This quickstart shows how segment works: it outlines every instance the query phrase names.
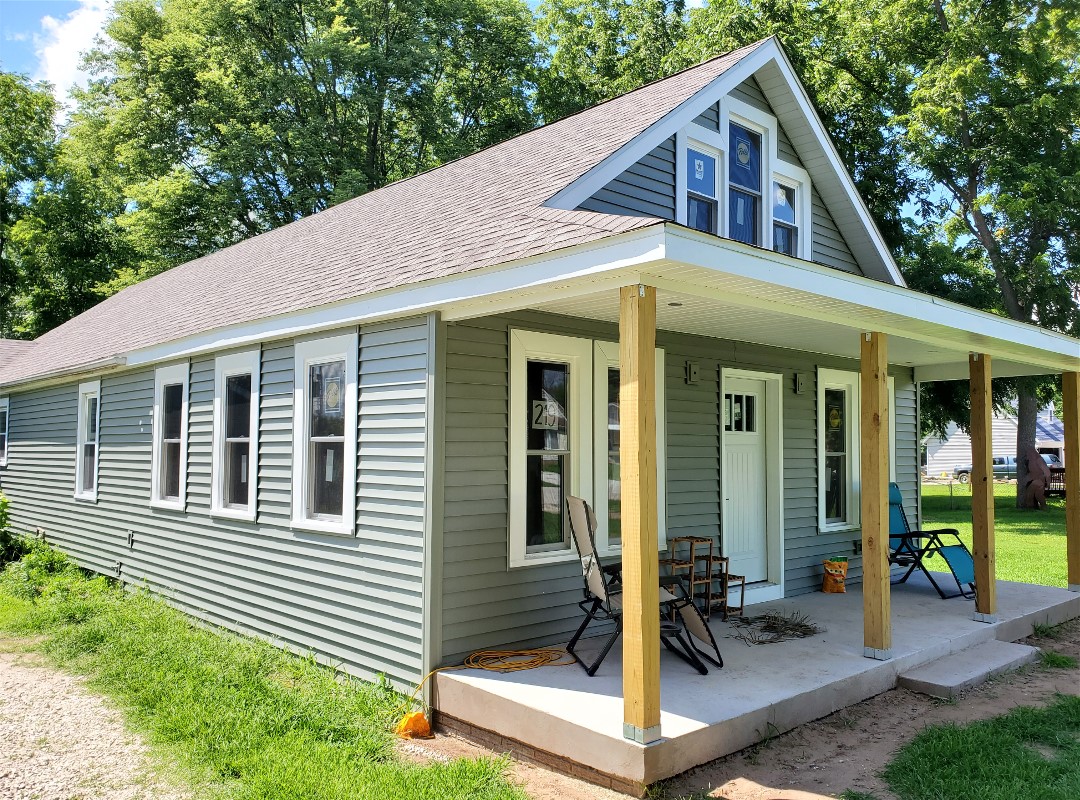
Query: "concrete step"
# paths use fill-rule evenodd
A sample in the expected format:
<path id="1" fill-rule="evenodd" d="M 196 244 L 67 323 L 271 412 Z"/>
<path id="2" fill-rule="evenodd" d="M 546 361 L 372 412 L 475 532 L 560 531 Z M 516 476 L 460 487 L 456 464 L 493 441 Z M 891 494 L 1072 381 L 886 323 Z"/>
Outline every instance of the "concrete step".
<path id="1" fill-rule="evenodd" d="M 966 690 L 983 683 L 991 677 L 1017 669 L 1035 660 L 1040 652 L 1037 648 L 1020 644 L 991 640 L 915 668 L 898 676 L 898 685 L 914 691 L 941 698 L 953 698 Z"/>

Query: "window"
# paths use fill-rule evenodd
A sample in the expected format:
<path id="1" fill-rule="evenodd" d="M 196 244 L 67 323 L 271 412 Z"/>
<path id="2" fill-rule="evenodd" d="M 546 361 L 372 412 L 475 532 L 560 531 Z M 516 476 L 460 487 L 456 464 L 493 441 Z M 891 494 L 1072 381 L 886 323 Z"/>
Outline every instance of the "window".
<path id="1" fill-rule="evenodd" d="M 798 228 L 796 224 L 796 189 L 774 180 L 773 185 L 773 251 L 793 256 L 798 256 Z"/>
<path id="2" fill-rule="evenodd" d="M 217 516 L 254 520 L 256 513 L 256 486 L 258 451 L 258 421 L 260 352 L 256 350 L 217 358 L 215 368 L 214 437 L 212 500 L 213 513 Z"/>
<path id="3" fill-rule="evenodd" d="M 156 372 L 153 426 L 153 457 L 151 506 L 183 510 L 185 506 L 186 487 L 188 364 L 184 363 L 158 368 Z"/>
<path id="4" fill-rule="evenodd" d="M 728 155 L 729 171 L 729 238 L 756 246 L 761 243 L 760 230 L 761 174 L 762 170 L 761 155 L 762 136 L 732 121 L 729 125 L 729 151 Z"/>
<path id="5" fill-rule="evenodd" d="M 597 519 L 596 541 L 599 552 L 612 552 L 621 549 L 620 361 L 619 343 L 598 341 L 594 343 L 594 480 L 592 500 Z M 657 502 L 659 511 L 658 544 L 661 549 L 666 548 L 666 501 L 665 424 L 664 361 L 664 350 L 657 348 L 656 353 L 656 365 L 657 385 L 656 389 L 657 443 Z"/>
<path id="6" fill-rule="evenodd" d="M 358 343 L 357 334 L 344 335 L 297 343 L 295 347 L 293 527 L 352 536 L 355 523 L 357 416 L 357 375 Z"/>
<path id="7" fill-rule="evenodd" d="M 708 233 L 717 233 L 717 213 L 718 209 L 716 156 L 705 152 L 699 144 L 691 143 L 686 149 L 687 226 Z"/>
<path id="8" fill-rule="evenodd" d="M 0 398 L 0 466 L 7 466 L 8 457 L 9 398 Z"/>
<path id="9" fill-rule="evenodd" d="M 818 461 L 819 529 L 823 531 L 857 528 L 859 524 L 861 467 L 860 454 L 860 376 L 858 372 L 827 369 L 818 369 Z M 888 388 L 890 407 L 890 480 L 895 480 L 896 444 L 895 414 L 891 413 L 895 406 L 895 383 L 893 377 L 888 377 Z"/>
<path id="10" fill-rule="evenodd" d="M 694 122 L 676 134 L 676 220 L 692 228 L 807 260 L 812 257 L 811 236 L 811 186 L 809 175 L 802 168 L 779 157 L 778 149 L 781 133 L 776 117 L 727 95 L 720 102 L 720 124 L 717 130 Z"/>
<path id="11" fill-rule="evenodd" d="M 98 463 L 100 399 L 100 381 L 91 381 L 80 384 L 78 403 L 76 473 L 74 498 L 84 500 L 96 500 Z"/>
<path id="12" fill-rule="evenodd" d="M 757 433 L 756 396 L 736 393 L 726 393 L 724 400 L 724 431 L 729 432 Z"/>
<path id="13" fill-rule="evenodd" d="M 510 479 L 509 566 L 518 567 L 572 558 L 575 552 L 564 502 L 568 495 L 580 496 L 590 503 L 597 515 L 596 544 L 602 553 L 619 547 L 621 536 L 621 490 L 619 444 L 619 349 L 617 344 L 514 329 L 510 335 L 511 364 L 510 381 Z M 663 425 L 658 426 L 658 508 L 664 509 Z M 658 349 L 658 417 L 663 420 L 663 353 Z M 661 512 L 659 533 L 664 547 L 664 520 Z"/>

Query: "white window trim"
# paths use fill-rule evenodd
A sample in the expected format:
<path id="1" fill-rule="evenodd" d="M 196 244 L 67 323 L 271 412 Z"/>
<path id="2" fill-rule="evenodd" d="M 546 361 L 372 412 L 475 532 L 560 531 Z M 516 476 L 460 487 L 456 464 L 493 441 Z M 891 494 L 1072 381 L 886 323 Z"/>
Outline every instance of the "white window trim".
<path id="1" fill-rule="evenodd" d="M 599 512 L 605 507 L 607 495 L 607 459 L 608 443 L 607 436 L 608 414 L 606 392 L 601 392 L 600 387 L 607 387 L 607 372 L 610 367 L 620 367 L 620 345 L 614 342 L 596 341 L 594 345 L 593 369 L 594 413 L 593 429 L 594 433 L 593 455 L 595 471 L 592 502 L 597 520 L 597 528 L 595 535 L 597 548 L 601 555 L 615 555 L 621 552 L 621 546 L 613 546 L 608 543 L 608 514 Z M 666 419 L 665 396 L 665 351 L 657 347 L 655 361 L 656 381 L 657 493 L 658 523 L 658 550 L 667 549 L 666 530 Z"/>
<path id="2" fill-rule="evenodd" d="M 514 329 L 510 331 L 509 458 L 510 497 L 508 543 L 508 566 L 512 568 L 568 561 L 577 557 L 573 542 L 561 550 L 527 553 L 525 533 L 527 441 L 527 386 L 526 363 L 528 359 L 539 359 L 570 364 L 569 413 L 570 418 L 569 433 L 571 460 L 570 479 L 567 494 L 584 498 L 591 503 L 592 465 L 592 342 L 586 339 Z"/>
<path id="3" fill-rule="evenodd" d="M 77 500 L 93 502 L 97 502 L 98 476 L 98 468 L 100 456 L 100 421 L 101 413 L 100 380 L 96 380 L 81 383 L 79 387 L 78 400 L 75 484 L 73 497 Z M 94 475 L 93 488 L 90 492 L 81 490 L 84 482 L 83 465 L 83 447 L 89 443 L 86 438 L 86 403 L 89 398 L 96 398 L 97 402 L 95 426 L 94 453 L 94 461 L 93 465 Z"/>
<path id="4" fill-rule="evenodd" d="M 762 181 L 759 228 L 762 233 L 761 247 L 772 252 L 773 230 L 772 204 L 768 201 L 774 179 L 796 189 L 798 240 L 796 257 L 812 261 L 812 184 L 807 171 L 778 157 L 779 127 L 775 117 L 727 94 L 719 102 L 719 133 L 693 122 L 676 134 L 676 222 L 687 226 L 687 200 L 686 151 L 688 147 L 704 148 L 706 152 L 713 151 L 718 154 L 716 174 L 718 211 L 717 236 L 730 239 L 728 228 L 728 167 L 727 163 L 729 123 L 733 122 L 761 135 Z"/>
<path id="5" fill-rule="evenodd" d="M 5 467 L 8 463 L 8 452 L 10 448 L 10 403 L 8 397 L 0 397 L 0 411 L 5 411 L 5 426 L 2 432 L 4 436 L 4 448 L 0 453 L 0 467 Z"/>
<path id="6" fill-rule="evenodd" d="M 257 349 L 218 357 L 215 362 L 214 426 L 212 471 L 212 516 L 249 521 L 254 521 L 256 517 L 257 501 L 258 445 L 261 352 Z M 225 410 L 227 378 L 234 376 L 251 375 L 251 390 L 248 467 L 248 503 L 246 507 L 224 505 L 225 491 L 225 445 L 226 423 Z"/>
<path id="7" fill-rule="evenodd" d="M 188 440 L 189 381 L 189 363 L 185 361 L 180 363 L 159 367 L 155 373 L 155 387 L 152 432 L 152 473 L 150 506 L 154 508 L 183 511 L 186 507 L 186 483 Z M 174 384 L 182 384 L 180 473 L 179 477 L 179 500 L 165 499 L 161 497 L 161 451 L 163 431 L 163 396 L 164 386 Z"/>
<path id="8" fill-rule="evenodd" d="M 355 536 L 356 506 L 357 413 L 358 393 L 358 333 L 352 333 L 297 342 L 294 348 L 294 391 L 293 395 L 294 415 L 293 435 L 292 528 L 320 533 Z M 310 421 L 308 410 L 308 370 L 310 366 L 339 360 L 345 361 L 345 419 L 343 473 L 343 512 L 341 520 L 318 519 L 309 517 L 307 486 L 310 466 L 308 462 L 308 433 Z"/>
<path id="9" fill-rule="evenodd" d="M 817 401 L 816 414 L 817 436 L 817 462 L 818 524 L 819 532 L 828 532 L 860 529 L 861 522 L 861 377 L 859 372 L 823 368 L 819 368 L 817 376 Z M 825 443 L 824 397 L 825 389 L 845 389 L 848 393 L 849 483 L 847 519 L 843 522 L 827 523 L 825 513 L 825 489 L 823 478 L 825 471 Z M 889 466 L 890 481 L 896 482 L 896 405 L 895 378 L 889 375 L 888 380 L 890 453 Z"/>

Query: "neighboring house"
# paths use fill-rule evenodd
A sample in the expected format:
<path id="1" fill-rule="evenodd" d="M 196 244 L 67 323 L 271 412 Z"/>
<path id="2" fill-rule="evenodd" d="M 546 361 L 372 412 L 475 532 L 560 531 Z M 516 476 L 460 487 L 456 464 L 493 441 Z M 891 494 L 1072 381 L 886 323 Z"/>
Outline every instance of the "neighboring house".
<path id="1" fill-rule="evenodd" d="M 956 423 L 949 423 L 944 437 L 930 436 L 924 438 L 926 474 L 930 477 L 950 477 L 957 466 L 963 466 L 972 464 L 971 439 Z M 1036 447 L 1040 453 L 1056 455 L 1059 459 L 1063 459 L 1064 438 L 1064 423 L 1055 414 L 1052 403 L 1040 412 L 1036 421 Z M 994 456 L 1017 456 L 1017 421 L 1014 415 L 994 413 L 992 424 L 992 450 Z"/>
<path id="2" fill-rule="evenodd" d="M 637 532 L 656 522 L 662 547 L 666 536 L 708 535 L 746 578 L 748 603 L 819 589 L 822 557 L 849 554 L 851 580 L 860 577 L 860 448 L 865 446 L 879 482 L 892 474 L 917 520 L 919 445 L 916 382 L 969 377 L 969 353 L 991 358 L 996 374 L 1080 372 L 1080 341 L 910 291 L 779 44 L 769 38 L 445 166 L 378 190 L 131 286 L 0 363 L 0 408 L 8 411 L 0 484 L 10 497 L 13 525 L 42 530 L 84 566 L 163 593 L 176 605 L 220 625 L 310 650 L 367 679 L 385 673 L 400 688 L 478 649 L 566 642 L 580 620 L 581 568 L 570 541 L 563 498 L 572 492 L 597 508 L 599 548 L 617 555 L 629 532 L 619 504 L 655 491 L 657 505 L 641 527 L 634 527 L 629 554 L 642 551 Z M 870 408 L 890 392 L 890 454 L 869 431 L 860 431 L 860 352 L 880 354 L 887 340 L 887 374 L 866 385 Z M 655 311 L 655 393 L 632 391 L 626 419 L 646 420 L 629 434 L 613 421 L 623 363 L 646 371 Z M 631 495 L 620 477 L 620 439 L 657 456 L 656 479 L 645 473 Z M 646 344 L 620 355 L 620 320 L 632 319 Z M 639 742 L 656 732 L 631 724 L 625 731 Z M 875 625 L 890 625 L 887 604 Z"/>

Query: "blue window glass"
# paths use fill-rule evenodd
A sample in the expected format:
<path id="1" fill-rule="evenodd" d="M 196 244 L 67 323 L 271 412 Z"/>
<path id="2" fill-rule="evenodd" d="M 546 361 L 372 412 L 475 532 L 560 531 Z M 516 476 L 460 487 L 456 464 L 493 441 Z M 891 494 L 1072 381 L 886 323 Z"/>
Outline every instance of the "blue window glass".
<path id="1" fill-rule="evenodd" d="M 688 195 L 687 202 L 687 226 L 708 233 L 716 233 L 716 201 L 699 197 L 692 195 Z"/>
<path id="2" fill-rule="evenodd" d="M 795 192 L 794 188 L 783 185 L 777 182 L 773 182 L 773 219 L 793 225 L 795 224 Z"/>
<path id="3" fill-rule="evenodd" d="M 734 123 L 729 123 L 729 179 L 731 184 L 737 185 L 756 193 L 761 193 L 761 136 Z"/>
<path id="4" fill-rule="evenodd" d="M 687 148 L 687 190 L 708 197 L 716 197 L 715 177 L 716 173 L 716 161 L 714 157 L 700 152 L 691 148 Z"/>
<path id="5" fill-rule="evenodd" d="M 760 241 L 758 233 L 760 216 L 759 207 L 760 197 L 732 187 L 729 192 L 729 238 L 752 245 L 758 245 Z"/>
<path id="6" fill-rule="evenodd" d="M 793 227 L 778 223 L 774 223 L 773 234 L 773 247 L 774 251 L 792 256 L 796 256 L 797 246 L 797 230 Z"/>

